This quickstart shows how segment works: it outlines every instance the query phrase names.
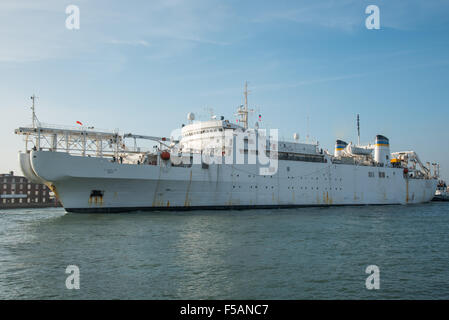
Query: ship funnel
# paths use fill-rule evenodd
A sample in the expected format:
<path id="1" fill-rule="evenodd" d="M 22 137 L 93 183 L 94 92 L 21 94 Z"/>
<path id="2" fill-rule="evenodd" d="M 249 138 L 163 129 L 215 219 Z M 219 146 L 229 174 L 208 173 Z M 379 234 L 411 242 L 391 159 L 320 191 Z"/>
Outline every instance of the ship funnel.
<path id="1" fill-rule="evenodd" d="M 374 159 L 377 163 L 382 165 L 383 166 L 389 164 L 390 160 L 390 156 L 389 139 L 386 137 L 382 135 L 377 135 L 376 138 L 375 142 L 374 155 Z"/>
<path id="2" fill-rule="evenodd" d="M 345 149 L 348 144 L 344 141 L 340 140 L 336 140 L 336 142 L 334 154 L 335 157 L 341 156 L 342 153 L 344 149 Z"/>

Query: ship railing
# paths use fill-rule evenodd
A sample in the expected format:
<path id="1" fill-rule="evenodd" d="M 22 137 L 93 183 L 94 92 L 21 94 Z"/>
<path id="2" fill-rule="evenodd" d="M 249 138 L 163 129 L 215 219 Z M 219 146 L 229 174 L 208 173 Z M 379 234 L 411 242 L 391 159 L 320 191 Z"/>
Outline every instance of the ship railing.
<path id="1" fill-rule="evenodd" d="M 69 129 L 58 126 L 53 128 L 43 127 L 21 127 L 15 130 L 15 133 L 25 137 L 25 148 L 27 152 L 34 150 L 43 150 L 55 152 L 65 152 L 77 156 L 82 156 L 108 158 L 114 158 L 118 159 L 130 154 L 147 154 L 156 152 L 146 148 L 138 147 L 130 148 L 123 143 L 123 138 L 117 132 L 97 131 L 92 130 L 86 131 L 78 129 Z"/>
<path id="2" fill-rule="evenodd" d="M 39 122 L 39 127 L 42 128 L 54 129 L 65 130 L 79 131 L 92 132 L 98 132 L 110 134 L 118 134 L 119 130 L 120 129 L 116 129 L 112 130 L 108 129 L 97 128 L 93 126 L 87 126 L 81 125 L 77 126 L 69 125 L 59 125 Z M 32 125 L 28 126 L 32 128 Z"/>
<path id="3" fill-rule="evenodd" d="M 113 153 L 116 157 L 119 152 L 127 151 L 122 138 L 117 132 L 92 130 L 93 129 L 58 126 L 44 126 L 40 123 L 38 127 L 21 127 L 15 130 L 15 133 L 25 137 L 25 148 L 27 151 L 34 150 L 46 150 L 58 152 L 65 152 L 77 155 L 90 156 L 94 155 L 101 157 L 108 156 Z"/>

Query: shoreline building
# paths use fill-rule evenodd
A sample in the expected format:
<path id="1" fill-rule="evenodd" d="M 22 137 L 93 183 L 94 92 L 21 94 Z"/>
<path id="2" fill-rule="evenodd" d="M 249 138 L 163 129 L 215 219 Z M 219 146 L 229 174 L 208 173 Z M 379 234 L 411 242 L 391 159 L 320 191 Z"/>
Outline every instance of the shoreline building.
<path id="1" fill-rule="evenodd" d="M 32 208 L 55 207 L 61 206 L 54 194 L 48 187 L 43 184 L 34 183 L 22 176 L 15 176 L 13 170 L 6 174 L 0 174 L 0 184 L 1 188 L 0 193 L 0 209 L 21 208 Z"/>

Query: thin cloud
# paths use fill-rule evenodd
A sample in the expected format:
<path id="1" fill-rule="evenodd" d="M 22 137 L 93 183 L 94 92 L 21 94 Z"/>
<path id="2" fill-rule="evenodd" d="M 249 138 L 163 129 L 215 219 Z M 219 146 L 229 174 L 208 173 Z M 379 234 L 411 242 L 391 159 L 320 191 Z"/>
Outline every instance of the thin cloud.
<path id="1" fill-rule="evenodd" d="M 378 74 L 386 74 L 392 72 L 411 70 L 415 69 L 448 66 L 449 64 L 449 60 L 441 60 L 432 62 L 419 64 L 401 66 L 401 67 L 372 71 L 361 73 L 355 73 L 324 77 L 314 79 L 304 80 L 297 82 L 293 82 L 271 83 L 251 86 L 253 90 L 269 91 L 276 90 L 296 88 L 298 87 L 334 82 L 349 80 L 366 77 Z M 202 96 L 229 95 L 231 93 L 240 92 L 242 87 L 234 87 L 232 88 L 223 88 L 219 90 L 210 91 L 199 94 Z"/>
<path id="2" fill-rule="evenodd" d="M 189 2 L 170 0 L 141 1 L 138 6 L 127 6 L 118 1 L 112 6 L 110 1 L 100 0 L 95 2 L 79 1 L 74 2 L 80 7 L 81 28 L 73 32 L 65 28 L 65 5 L 58 0 L 41 0 L 38 5 L 34 2 L 9 2 L 0 4 L 0 37 L 3 41 L 0 45 L 0 62 L 32 62 L 44 60 L 81 58 L 93 54 L 104 54 L 104 45 L 133 46 L 149 49 L 154 57 L 167 55 L 168 50 L 173 50 L 172 55 L 180 55 L 201 45 L 225 46 L 231 44 L 227 41 L 223 41 L 220 36 L 225 31 L 229 16 L 226 8 L 219 0 L 194 0 Z"/>
<path id="3" fill-rule="evenodd" d="M 192 36 L 194 37 L 184 36 L 175 36 L 172 38 L 183 40 L 200 43 L 205 44 L 217 45 L 222 46 L 230 45 L 231 44 L 230 42 L 220 41 L 211 40 L 203 38 Z"/>
<path id="4" fill-rule="evenodd" d="M 249 21 L 256 23 L 272 23 L 278 21 L 284 21 L 307 25 L 329 28 L 350 29 L 360 24 L 364 17 L 364 12 L 360 13 L 358 9 L 360 6 L 360 1 L 352 0 L 343 0 L 337 1 L 327 0 L 329 1 L 311 2 L 302 3 L 294 2 L 294 6 L 281 10 L 265 10 L 261 12 Z"/>
<path id="5" fill-rule="evenodd" d="M 382 74 L 392 72 L 402 71 L 423 68 L 442 66 L 449 65 L 449 60 L 441 60 L 428 63 L 410 65 L 394 68 L 385 69 L 362 73 L 358 73 L 342 75 L 300 81 L 301 82 L 289 83 L 284 83 L 268 84 L 259 86 L 255 86 L 254 89 L 271 90 L 275 89 L 292 88 L 303 86 L 325 83 L 331 82 L 348 80 L 370 76 L 377 74 Z"/>
<path id="6" fill-rule="evenodd" d="M 123 45 L 134 46 L 138 46 L 149 47 L 150 45 L 147 41 L 143 40 L 128 41 L 120 40 L 112 39 L 114 40 L 107 41 L 107 43 L 115 45 Z"/>
<path id="7" fill-rule="evenodd" d="M 295 1 L 284 6 L 284 9 L 279 10 L 277 5 L 270 10 L 259 10 L 250 21 L 254 23 L 265 23 L 288 22 L 300 24 L 312 27 L 318 27 L 351 31 L 355 29 L 364 29 L 366 16 L 365 9 L 368 5 L 375 4 L 371 1 L 365 0 L 322 0 L 318 2 L 310 1 L 303 2 Z M 381 28 L 387 28 L 401 30 L 405 31 L 410 30 L 415 30 L 427 25 L 436 25 L 449 22 L 449 18 L 447 15 L 449 8 L 449 3 L 445 0 L 421 1 L 423 0 L 388 0 L 390 1 L 378 3 L 380 10 Z"/>

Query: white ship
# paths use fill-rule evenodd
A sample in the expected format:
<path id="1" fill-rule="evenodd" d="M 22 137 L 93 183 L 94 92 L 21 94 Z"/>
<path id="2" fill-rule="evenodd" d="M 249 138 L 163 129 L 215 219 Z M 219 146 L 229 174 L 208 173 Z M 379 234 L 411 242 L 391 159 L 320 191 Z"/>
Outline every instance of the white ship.
<path id="1" fill-rule="evenodd" d="M 221 117 L 203 121 L 195 121 L 193 113 L 188 115 L 189 123 L 182 127 L 180 137 L 167 138 L 96 130 L 82 126 L 74 128 L 50 126 L 39 122 L 35 116 L 33 95 L 33 125 L 16 129 L 15 133 L 25 136 L 25 151 L 19 153 L 20 166 L 25 176 L 32 181 L 46 184 L 55 194 L 68 212 L 118 212 L 140 210 L 240 209 L 316 206 L 408 204 L 428 202 L 433 198 L 438 181 L 438 171 L 431 172 L 430 162 L 424 165 L 414 151 L 390 153 L 389 139 L 382 135 L 377 135 L 372 145 L 352 145 L 338 139 L 333 154 L 319 148 L 318 144 L 299 142 L 296 133 L 293 141 L 277 141 L 275 132 L 267 133 L 257 127 L 249 128 L 247 94 L 245 89 L 245 104 L 238 108 L 239 123 L 235 124 Z M 147 150 L 137 147 L 137 141 L 142 139 L 156 142 L 155 148 Z"/>

